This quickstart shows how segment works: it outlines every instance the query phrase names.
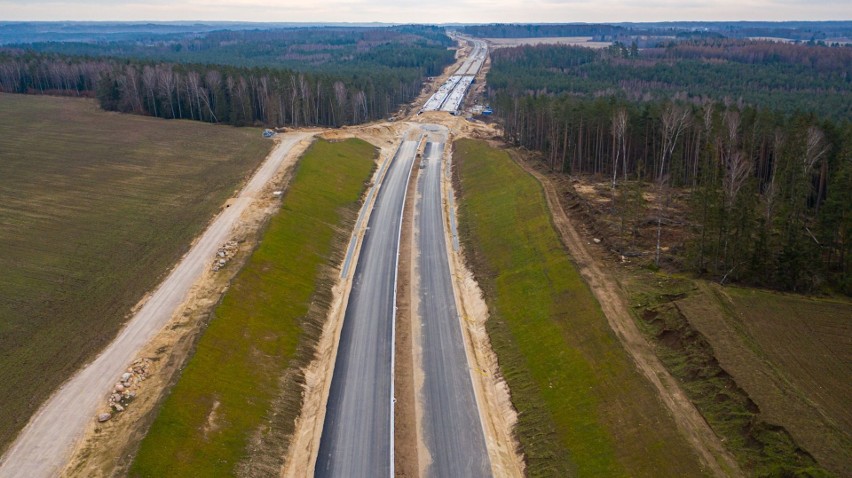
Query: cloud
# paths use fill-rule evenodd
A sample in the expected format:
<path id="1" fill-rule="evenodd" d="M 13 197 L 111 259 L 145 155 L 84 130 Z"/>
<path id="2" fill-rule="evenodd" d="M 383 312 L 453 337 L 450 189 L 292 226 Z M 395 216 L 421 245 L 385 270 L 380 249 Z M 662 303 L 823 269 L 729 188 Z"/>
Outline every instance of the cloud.
<path id="1" fill-rule="evenodd" d="M 181 20 L 310 22 L 325 21 L 433 23 L 464 22 L 481 23 L 502 22 L 599 22 L 697 20 L 825 20 L 852 19 L 852 4 L 847 0 L 721 0 L 714 2 L 693 0 L 478 0 L 433 1 L 425 0 L 334 0 L 318 2 L 298 0 L 86 0 L 0 0 L 0 20 Z"/>

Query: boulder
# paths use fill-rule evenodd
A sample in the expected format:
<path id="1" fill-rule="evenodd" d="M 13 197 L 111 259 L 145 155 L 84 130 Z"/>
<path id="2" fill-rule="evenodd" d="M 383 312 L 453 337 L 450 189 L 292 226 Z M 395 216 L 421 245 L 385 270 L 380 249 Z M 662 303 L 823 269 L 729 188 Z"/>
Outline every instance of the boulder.
<path id="1" fill-rule="evenodd" d="M 124 391 L 125 390 L 125 386 L 120 383 L 117 383 L 115 386 L 114 391 L 118 393 L 120 393 Z"/>
<path id="2" fill-rule="evenodd" d="M 109 413 L 102 413 L 97 416 L 98 422 L 102 423 L 107 421 L 113 416 Z"/>

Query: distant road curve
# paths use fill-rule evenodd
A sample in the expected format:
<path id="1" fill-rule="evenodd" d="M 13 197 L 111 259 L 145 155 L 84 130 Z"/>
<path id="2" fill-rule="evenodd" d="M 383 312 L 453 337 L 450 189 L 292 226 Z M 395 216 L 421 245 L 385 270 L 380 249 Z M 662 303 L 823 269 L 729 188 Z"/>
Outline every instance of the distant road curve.
<path id="1" fill-rule="evenodd" d="M 258 169 L 237 197 L 213 222 L 137 313 L 95 360 L 81 369 L 42 405 L 0 460 L 0 478 L 46 478 L 56 476 L 66 464 L 70 454 L 90 421 L 94 420 L 99 407 L 104 406 L 111 388 L 144 345 L 150 341 L 170 319 L 193 285 L 210 265 L 218 247 L 229 239 L 232 229 L 251 202 L 280 169 L 292 148 L 313 133 L 287 133 Z"/>

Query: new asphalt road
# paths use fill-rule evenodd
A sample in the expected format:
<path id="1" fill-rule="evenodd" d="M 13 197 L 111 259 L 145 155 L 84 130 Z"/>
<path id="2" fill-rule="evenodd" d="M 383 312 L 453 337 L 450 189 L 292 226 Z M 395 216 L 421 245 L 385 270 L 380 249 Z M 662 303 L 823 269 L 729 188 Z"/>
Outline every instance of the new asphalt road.
<path id="1" fill-rule="evenodd" d="M 397 268 L 402 215 L 408 181 L 419 142 L 407 140 L 402 142 L 382 181 L 363 241 L 344 318 L 315 471 L 315 477 L 361 478 L 392 476 L 393 426 L 393 411 L 392 407 L 394 330 Z"/>
<path id="2" fill-rule="evenodd" d="M 426 475 L 432 477 L 490 477 L 490 467 L 482 428 L 473 389 L 452 285 L 445 238 L 441 196 L 441 164 L 444 144 L 428 141 L 424 154 L 425 167 L 419 178 L 420 199 L 417 204 L 417 220 L 419 257 L 417 263 L 419 274 L 419 313 L 421 326 L 422 366 L 425 378 L 422 390 L 425 442 L 432 459 Z"/>

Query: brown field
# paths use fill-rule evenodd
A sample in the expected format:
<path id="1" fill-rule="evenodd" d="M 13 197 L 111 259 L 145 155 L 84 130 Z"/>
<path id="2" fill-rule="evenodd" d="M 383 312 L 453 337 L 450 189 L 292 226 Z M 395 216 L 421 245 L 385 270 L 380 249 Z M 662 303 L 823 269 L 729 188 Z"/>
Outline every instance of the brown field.
<path id="1" fill-rule="evenodd" d="M 852 409 L 848 408 L 852 400 L 852 353 L 852 302 L 820 300 L 746 289 L 730 289 L 728 293 L 733 301 L 737 318 L 771 362 L 778 364 L 793 385 L 808 393 L 808 397 L 830 418 L 848 432 L 852 430 Z"/>
<path id="2" fill-rule="evenodd" d="M 93 100 L 0 94 L 0 259 L 0 387 L 0 450 L 5 448 L 34 411 L 66 378 L 114 337 L 130 311 L 181 256 L 219 208 L 266 155 L 272 143 L 261 138 L 257 129 L 239 129 L 186 121 L 173 121 L 103 112 Z"/>
<path id="3" fill-rule="evenodd" d="M 744 344 L 756 352 L 760 358 L 760 368 L 750 364 L 744 372 L 758 377 L 742 377 L 742 385 L 765 412 L 769 420 L 784 425 L 800 445 L 812 453 L 818 460 L 839 473 L 852 470 L 852 410 L 849 406 L 852 401 L 852 302 L 827 300 L 750 289 L 726 288 L 724 298 L 730 300 L 732 325 L 741 332 Z M 778 392 L 759 380 L 764 377 L 771 377 L 777 373 Z"/>
<path id="4" fill-rule="evenodd" d="M 635 269 L 628 273 L 627 288 L 633 293 L 635 308 L 667 367 L 679 378 L 695 404 L 738 459 L 746 473 L 760 476 L 804 473 L 808 476 L 826 476 L 826 471 L 845 477 L 852 468 L 852 440 L 849 433 L 850 414 L 848 404 L 852 398 L 852 360 L 852 303 L 732 287 L 722 288 L 713 283 Z"/>
<path id="5" fill-rule="evenodd" d="M 592 37 L 535 37 L 533 38 L 484 38 L 490 44 L 492 48 L 504 48 L 525 45 L 555 45 L 559 44 L 564 45 L 582 46 L 592 48 L 605 48 L 611 45 L 613 42 L 602 42 L 592 41 Z"/>

